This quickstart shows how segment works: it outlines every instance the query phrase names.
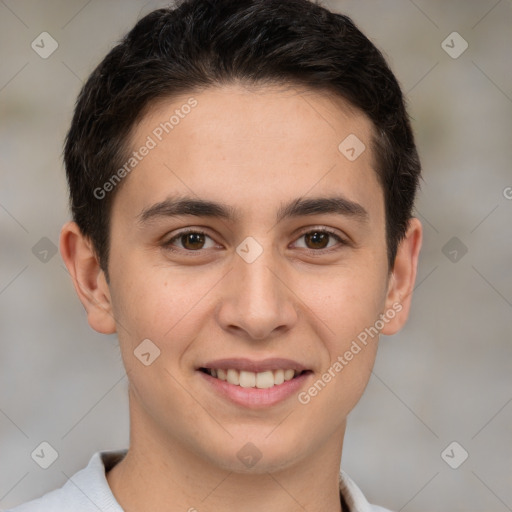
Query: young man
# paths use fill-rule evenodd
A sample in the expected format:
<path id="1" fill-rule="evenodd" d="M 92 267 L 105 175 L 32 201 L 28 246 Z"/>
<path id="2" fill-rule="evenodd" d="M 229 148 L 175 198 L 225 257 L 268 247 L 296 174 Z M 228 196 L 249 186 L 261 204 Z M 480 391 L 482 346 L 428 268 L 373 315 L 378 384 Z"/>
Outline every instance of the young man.
<path id="1" fill-rule="evenodd" d="M 87 466 L 61 488 L 13 510 L 20 511 L 177 511 L 374 512 L 385 510 L 369 504 L 355 483 L 340 468 L 346 417 L 363 394 L 373 367 L 380 333 L 391 335 L 404 326 L 409 310 L 421 243 L 422 225 L 411 213 L 421 170 L 400 88 L 380 53 L 349 19 L 306 0 L 185 0 L 173 9 L 158 10 L 143 18 L 92 74 L 80 94 L 64 151 L 74 219 L 61 230 L 61 253 L 93 329 L 104 334 L 117 333 L 129 382 L 130 449 L 96 453 Z"/>

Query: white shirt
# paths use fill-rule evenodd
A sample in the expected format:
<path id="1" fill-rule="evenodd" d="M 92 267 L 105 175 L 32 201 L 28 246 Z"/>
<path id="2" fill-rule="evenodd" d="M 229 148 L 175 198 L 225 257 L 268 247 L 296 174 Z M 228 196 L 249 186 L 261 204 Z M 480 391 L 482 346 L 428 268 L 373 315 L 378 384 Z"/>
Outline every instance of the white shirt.
<path id="1" fill-rule="evenodd" d="M 25 503 L 5 512 L 123 512 L 123 510 L 113 495 L 106 478 L 106 473 L 126 455 L 127 450 L 95 452 L 86 467 L 76 473 L 60 488 L 50 492 L 37 499 Z M 340 492 L 350 512 L 392 512 L 387 509 L 369 504 L 362 492 L 346 473 L 340 471 Z"/>

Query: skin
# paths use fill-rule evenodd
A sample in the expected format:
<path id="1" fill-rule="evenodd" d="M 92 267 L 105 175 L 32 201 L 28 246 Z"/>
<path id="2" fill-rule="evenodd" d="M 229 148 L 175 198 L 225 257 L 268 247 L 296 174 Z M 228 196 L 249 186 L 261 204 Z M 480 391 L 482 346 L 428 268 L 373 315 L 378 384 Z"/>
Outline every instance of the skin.
<path id="1" fill-rule="evenodd" d="M 307 390 L 350 346 L 360 333 L 399 302 L 403 308 L 380 331 L 389 336 L 401 329 L 408 317 L 422 237 L 420 220 L 412 218 L 405 238 L 400 245 L 393 269 L 388 269 L 386 253 L 384 197 L 373 168 L 370 146 L 372 122 L 341 99 L 300 88 L 246 87 L 236 84 L 210 89 L 155 104 L 132 133 L 132 148 L 139 148 L 155 128 L 193 95 L 199 104 L 126 177 L 113 203 L 108 284 L 89 240 L 83 237 L 75 223 L 66 223 L 61 234 L 61 252 L 93 329 L 104 334 L 117 332 L 130 386 L 130 449 L 125 459 L 106 475 L 116 499 L 126 511 L 218 511 L 340 511 L 338 477 L 347 415 L 358 402 L 368 382 L 377 352 L 378 337 L 374 337 L 306 406 L 298 402 L 296 394 L 275 405 L 260 409 L 235 405 L 212 391 L 195 368 L 208 360 L 229 357 L 257 358 L 282 357 L 300 361 L 313 371 L 301 390 Z M 162 216 L 142 225 L 137 217 L 144 209 L 177 194 L 226 203 L 239 211 L 236 221 L 188 215 L 174 218 Z M 324 213 L 285 219 L 276 224 L 276 213 L 281 205 L 301 197 L 329 197 L 336 193 L 362 205 L 369 215 L 366 222 L 338 213 Z M 164 246 L 179 230 L 190 227 L 207 232 L 205 245 L 184 246 L 181 238 L 174 239 L 175 253 Z M 350 134 L 355 134 L 368 148 L 354 161 L 349 161 L 337 147 Z M 257 240 L 264 252 L 252 263 L 245 262 L 235 250 L 248 235 Z M 147 367 L 132 352 L 146 338 L 158 345 L 161 355 Z M 332 236 L 325 250 L 302 235 L 327 228 L 333 230 L 348 243 L 342 244 Z M 252 442 L 263 456 L 252 468 L 245 467 L 236 454 L 247 442 Z"/>

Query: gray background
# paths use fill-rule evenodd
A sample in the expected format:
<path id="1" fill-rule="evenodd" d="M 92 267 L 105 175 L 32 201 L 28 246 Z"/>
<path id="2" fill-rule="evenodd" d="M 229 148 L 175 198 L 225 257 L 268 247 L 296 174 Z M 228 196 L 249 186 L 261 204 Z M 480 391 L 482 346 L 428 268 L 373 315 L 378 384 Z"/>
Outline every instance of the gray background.
<path id="1" fill-rule="evenodd" d="M 512 0 L 453 1 L 399 0 L 324 1 L 325 5 L 351 16 L 363 31 L 383 50 L 406 92 L 425 174 L 416 210 L 424 226 L 424 242 L 409 324 L 397 335 L 382 338 L 378 360 L 364 397 L 349 418 L 342 465 L 371 501 L 398 511 L 512 511 L 512 238 L 512 106 Z M 62 145 L 79 88 L 92 69 L 138 18 L 166 2 L 109 1 L 56 1 L 0 0 L 0 218 L 1 240 L 0 293 L 0 506 L 4 509 L 62 485 L 76 470 L 84 467 L 95 450 L 125 448 L 128 440 L 127 386 L 115 336 L 102 336 L 91 330 L 59 254 L 40 252 L 57 244 L 61 226 L 68 218 L 66 185 L 61 158 Z M 43 440 L 49 442 L 60 455 L 54 464 L 44 471 L 30 456 Z M 42 59 L 30 46 L 42 31 L 48 31 L 60 46 L 48 59 Z M 452 59 L 441 44 L 455 30 L 470 46 L 461 56 Z M 453 440 L 460 444 L 447 454 L 454 465 L 465 449 L 469 459 L 453 470 L 440 455 Z M 454 52 L 461 48 L 460 41 L 447 39 Z"/>

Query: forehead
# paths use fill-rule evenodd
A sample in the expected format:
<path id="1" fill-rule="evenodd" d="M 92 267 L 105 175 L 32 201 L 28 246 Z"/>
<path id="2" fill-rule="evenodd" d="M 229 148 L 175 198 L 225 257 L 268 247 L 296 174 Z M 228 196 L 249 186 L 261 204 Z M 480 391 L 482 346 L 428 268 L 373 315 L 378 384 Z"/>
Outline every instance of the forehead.
<path id="1" fill-rule="evenodd" d="M 165 200 L 170 194 L 193 195 L 214 200 L 223 200 L 229 195 L 235 208 L 243 209 L 255 204 L 262 206 L 310 194 L 317 196 L 341 192 L 378 210 L 381 191 L 375 174 L 371 144 L 373 125 L 367 117 L 337 95 L 295 87 L 247 87 L 239 84 L 212 88 L 159 101 L 152 106 L 133 131 L 130 142 L 132 150 L 136 151 L 151 142 L 152 147 L 127 178 L 126 190 L 121 194 L 132 207 L 146 208 L 149 204 Z"/>
<path id="2" fill-rule="evenodd" d="M 213 136 L 219 139 L 223 138 L 225 143 L 242 141 L 248 137 L 260 140 L 280 139 L 301 137 L 317 144 L 321 138 L 328 144 L 352 131 L 360 133 L 361 138 L 369 138 L 373 131 L 373 124 L 365 114 L 343 98 L 328 90 L 315 90 L 292 85 L 250 85 L 239 83 L 213 87 L 172 98 L 160 99 L 150 105 L 138 127 L 133 131 L 132 142 L 152 131 L 156 137 L 170 139 L 180 135 L 202 139 Z M 169 132 L 162 125 L 169 121 L 174 125 Z M 191 109 L 192 98 L 195 106 Z M 331 131 L 329 138 L 324 137 Z M 191 119 L 187 122 L 182 122 L 187 118 Z M 178 131 L 178 124 L 182 125 Z"/>

